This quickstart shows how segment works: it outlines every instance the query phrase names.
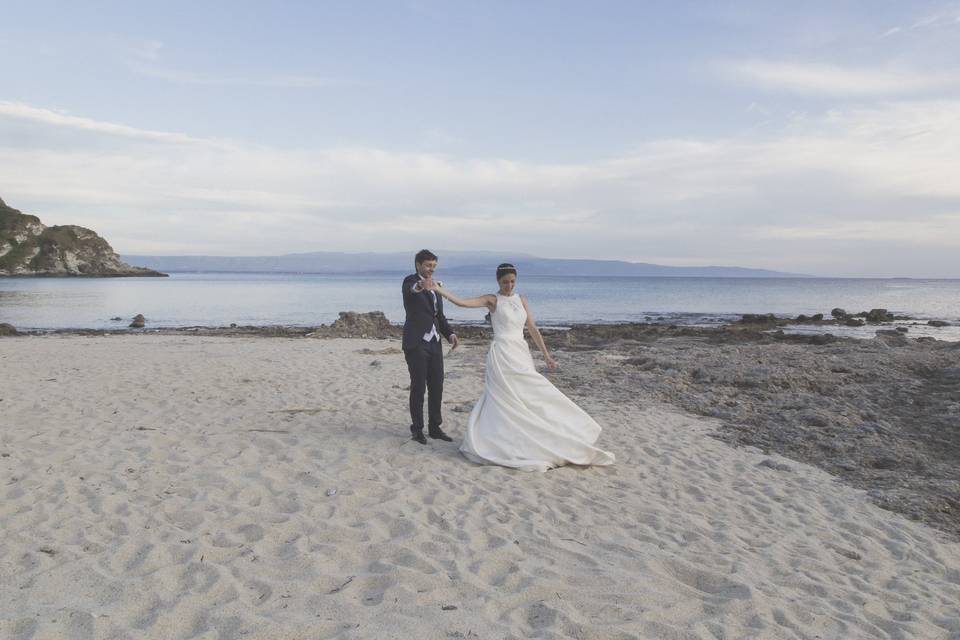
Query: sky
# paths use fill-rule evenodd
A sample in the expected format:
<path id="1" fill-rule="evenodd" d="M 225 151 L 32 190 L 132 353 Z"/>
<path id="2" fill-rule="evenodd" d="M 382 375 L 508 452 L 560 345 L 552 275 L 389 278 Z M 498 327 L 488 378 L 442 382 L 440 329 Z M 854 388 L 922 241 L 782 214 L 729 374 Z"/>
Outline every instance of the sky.
<path id="1" fill-rule="evenodd" d="M 8 205 L 40 217 L 45 224 L 76 224 L 97 230 L 121 254 L 192 255 L 270 255 L 314 251 L 480 250 L 564 258 L 603 258 L 663 264 L 742 266 L 827 276 L 960 278 L 960 2 L 866 0 L 702 2 L 667 1 L 525 2 L 412 0 L 389 2 L 277 1 L 58 2 L 0 0 L 0 196 Z"/>

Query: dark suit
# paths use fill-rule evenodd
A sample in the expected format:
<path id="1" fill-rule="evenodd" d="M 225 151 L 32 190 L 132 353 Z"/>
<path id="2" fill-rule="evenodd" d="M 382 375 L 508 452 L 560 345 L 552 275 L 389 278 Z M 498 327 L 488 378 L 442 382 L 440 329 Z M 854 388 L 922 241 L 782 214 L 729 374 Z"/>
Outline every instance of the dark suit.
<path id="1" fill-rule="evenodd" d="M 444 375 L 442 345 L 438 339 L 424 340 L 424 335 L 436 327 L 438 333 L 449 340 L 453 332 L 443 313 L 443 298 L 426 290 L 416 293 L 412 289 L 421 278 L 417 273 L 404 278 L 402 288 L 405 317 L 402 345 L 410 376 L 410 387 L 409 404 L 411 419 L 411 431 L 422 432 L 424 427 L 423 410 L 424 393 L 428 390 L 428 427 L 431 432 L 442 424 L 441 408 Z"/>

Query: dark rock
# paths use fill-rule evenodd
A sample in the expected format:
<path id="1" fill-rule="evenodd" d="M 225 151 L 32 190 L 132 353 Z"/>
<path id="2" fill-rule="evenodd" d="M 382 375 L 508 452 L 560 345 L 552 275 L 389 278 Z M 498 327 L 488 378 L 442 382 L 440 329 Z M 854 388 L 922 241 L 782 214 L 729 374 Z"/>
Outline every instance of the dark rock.
<path id="1" fill-rule="evenodd" d="M 392 326 L 382 311 L 374 311 L 363 313 L 349 311 L 339 313 L 339 318 L 330 326 L 330 333 L 335 336 L 340 337 L 367 338 L 379 338 L 396 337 L 399 333 L 399 328 Z"/>
<path id="2" fill-rule="evenodd" d="M 792 472 L 792 467 L 786 464 L 780 463 L 768 458 L 760 462 L 757 466 L 765 467 L 779 471 Z"/>
<path id="3" fill-rule="evenodd" d="M 823 320 L 824 318 L 824 314 L 820 313 L 818 313 L 813 315 L 811 319 L 814 321 L 819 322 Z"/>
<path id="4" fill-rule="evenodd" d="M 865 431 L 871 432 L 877 435 L 887 435 L 891 432 L 888 429 L 876 422 L 865 422 L 860 425 L 860 428 Z"/>
<path id="5" fill-rule="evenodd" d="M 946 327 L 951 326 L 950 322 L 939 320 L 930 320 L 927 324 L 934 327 Z"/>
<path id="6" fill-rule="evenodd" d="M 864 320 L 854 317 L 846 317 L 844 323 L 847 326 L 857 327 L 862 326 L 866 324 Z"/>
<path id="7" fill-rule="evenodd" d="M 123 318 L 119 316 L 115 316 L 110 319 L 112 321 L 123 321 Z"/>
<path id="8" fill-rule="evenodd" d="M 131 328 L 143 328 L 145 325 L 145 317 L 141 314 L 137 314 L 132 320 L 129 326 Z"/>
<path id="9" fill-rule="evenodd" d="M 796 321 L 802 323 L 807 322 L 811 319 L 809 317 L 803 314 L 801 314 L 797 316 Z"/>
<path id="10" fill-rule="evenodd" d="M 0 336 L 16 336 L 20 334 L 13 325 L 6 323 L 0 323 Z"/>
<path id="11" fill-rule="evenodd" d="M 777 320 L 776 316 L 771 313 L 766 314 L 743 314 L 739 322 L 745 324 L 776 324 Z"/>
<path id="12" fill-rule="evenodd" d="M 830 333 L 826 333 L 817 335 L 809 336 L 807 342 L 810 344 L 819 345 L 823 345 L 832 343 L 838 340 L 837 336 Z"/>
<path id="13" fill-rule="evenodd" d="M 831 314 L 834 318 L 838 319 L 842 319 L 846 317 L 848 313 L 844 309 L 840 308 L 835 308 L 831 310 Z"/>
<path id="14" fill-rule="evenodd" d="M 876 308 L 870 311 L 866 316 L 867 321 L 873 323 L 885 322 L 893 320 L 893 314 L 890 314 L 886 309 Z"/>
<path id="15" fill-rule="evenodd" d="M 818 427 L 825 427 L 829 425 L 831 421 L 829 417 L 822 414 L 816 411 L 809 410 L 804 412 L 800 416 L 803 422 L 810 425 Z"/>
<path id="16" fill-rule="evenodd" d="M 902 332 L 895 330 L 876 330 L 876 338 L 880 340 L 885 344 L 892 346 L 905 346 L 908 344 L 908 340 Z"/>
<path id="17" fill-rule="evenodd" d="M 870 462 L 870 466 L 875 469 L 882 470 L 891 470 L 897 468 L 899 465 L 899 461 L 891 457 L 881 457 Z"/>

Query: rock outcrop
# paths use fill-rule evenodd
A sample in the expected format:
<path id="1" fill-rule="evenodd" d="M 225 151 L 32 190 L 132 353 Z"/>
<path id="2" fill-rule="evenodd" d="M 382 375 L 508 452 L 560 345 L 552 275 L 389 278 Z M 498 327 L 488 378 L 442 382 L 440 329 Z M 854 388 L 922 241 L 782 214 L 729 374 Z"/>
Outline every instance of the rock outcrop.
<path id="1" fill-rule="evenodd" d="M 361 313 L 351 312 L 340 312 L 339 317 L 329 328 L 328 333 L 340 337 L 369 338 L 379 338 L 396 337 L 402 333 L 402 329 L 391 324 L 383 312 L 379 311 Z"/>
<path id="2" fill-rule="evenodd" d="M 0 323 L 0 336 L 14 336 L 21 335 L 14 326 L 8 323 Z"/>
<path id="3" fill-rule="evenodd" d="M 153 270 L 129 265 L 121 261 L 110 245 L 94 231 L 80 226 L 68 225 L 47 227 L 35 216 L 25 214 L 8 206 L 0 198 L 0 276 L 77 276 L 100 277 L 139 276 L 162 276 L 166 275 Z"/>
<path id="4" fill-rule="evenodd" d="M 777 319 L 775 315 L 771 313 L 765 314 L 743 314 L 739 322 L 743 324 L 766 324 L 773 325 L 777 323 Z"/>

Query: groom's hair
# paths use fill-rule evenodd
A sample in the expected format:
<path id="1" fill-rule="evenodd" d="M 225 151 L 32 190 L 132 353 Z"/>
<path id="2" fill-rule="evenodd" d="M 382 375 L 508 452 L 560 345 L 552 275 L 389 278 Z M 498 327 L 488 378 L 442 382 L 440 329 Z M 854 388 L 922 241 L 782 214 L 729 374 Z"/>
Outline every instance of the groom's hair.
<path id="1" fill-rule="evenodd" d="M 424 249 L 415 254 L 415 264 L 419 265 L 424 262 L 430 260 L 438 260 L 437 256 L 429 250 Z"/>

